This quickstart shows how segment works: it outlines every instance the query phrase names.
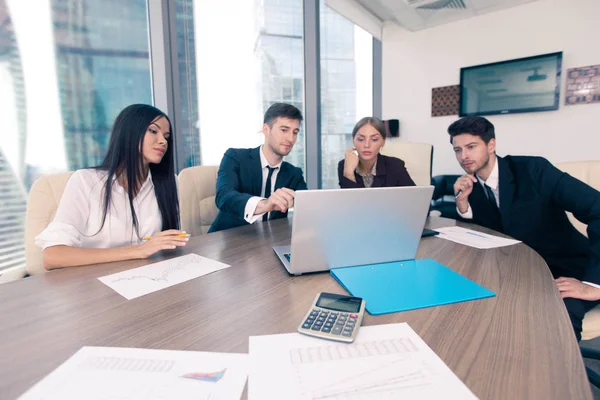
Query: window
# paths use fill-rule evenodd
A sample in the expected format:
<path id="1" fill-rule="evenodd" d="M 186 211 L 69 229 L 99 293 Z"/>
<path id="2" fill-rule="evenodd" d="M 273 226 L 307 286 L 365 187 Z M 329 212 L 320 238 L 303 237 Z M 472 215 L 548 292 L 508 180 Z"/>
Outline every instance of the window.
<path id="1" fill-rule="evenodd" d="M 356 122 L 364 116 L 373 116 L 373 36 L 325 5 L 325 1 L 321 0 L 320 32 L 321 82 L 321 126 L 322 188 L 339 188 L 337 171 L 339 161 L 343 159 L 346 151 L 352 146 L 351 131 Z"/>
<path id="2" fill-rule="evenodd" d="M 259 1 L 241 0 L 224 1 L 220 0 L 176 0 L 178 70 L 179 74 L 181 110 L 177 110 L 178 129 L 177 140 L 185 140 L 184 166 L 203 165 L 218 165 L 228 147 L 256 147 L 264 142 L 261 130 L 264 112 L 274 102 L 291 103 L 303 111 L 304 97 L 303 93 L 304 71 L 303 34 L 303 0 L 263 0 Z M 304 129 L 302 129 L 292 153 L 285 159 L 298 167 L 304 168 Z"/>
<path id="3" fill-rule="evenodd" d="M 98 165 L 103 159 L 106 152 L 112 123 L 120 110 L 131 103 L 152 103 L 149 62 L 147 9 L 146 0 L 45 0 L 37 1 L 33 10 L 30 2 L 19 0 L 0 0 L 0 106 L 3 118 L 2 140 L 0 146 L 0 270 L 24 266 L 24 223 L 27 194 L 32 184 L 41 174 L 58 172 Z"/>

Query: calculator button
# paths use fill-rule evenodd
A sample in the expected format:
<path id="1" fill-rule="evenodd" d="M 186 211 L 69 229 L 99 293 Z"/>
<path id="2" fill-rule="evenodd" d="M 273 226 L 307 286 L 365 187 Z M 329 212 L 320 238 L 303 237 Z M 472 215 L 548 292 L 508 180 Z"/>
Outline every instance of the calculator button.
<path id="1" fill-rule="evenodd" d="M 327 322 L 323 325 L 326 327 L 330 328 L 334 325 L 332 323 L 328 322 Z"/>
<path id="2" fill-rule="evenodd" d="M 326 316 L 330 313 L 324 311 L 323 310 L 320 314 L 320 316 Z"/>
<path id="3" fill-rule="evenodd" d="M 319 313 L 320 311 L 321 310 L 316 308 L 311 311 L 314 312 Z"/>
<path id="4" fill-rule="evenodd" d="M 331 312 L 331 315 L 335 315 L 336 316 L 340 314 L 337 312 Z"/>
<path id="5" fill-rule="evenodd" d="M 340 316 L 343 317 L 348 317 L 348 313 L 340 313 Z"/>
<path id="6" fill-rule="evenodd" d="M 322 329 L 323 334 L 324 333 L 329 333 L 331 332 L 331 328 L 325 327 Z"/>
<path id="7" fill-rule="evenodd" d="M 358 317 L 358 315 L 354 314 L 350 314 L 349 317 L 355 319 L 359 318 Z"/>
<path id="8" fill-rule="evenodd" d="M 309 323 L 304 323 L 302 326 L 303 329 L 309 329 L 311 326 L 311 324 Z"/>
<path id="9" fill-rule="evenodd" d="M 332 329 L 331 333 L 335 335 L 340 335 L 342 331 L 342 328 L 337 326 Z"/>
<path id="10" fill-rule="evenodd" d="M 353 336 L 352 335 L 352 332 L 348 332 L 344 331 L 342 334 L 342 336 L 349 337 Z"/>
<path id="11" fill-rule="evenodd" d="M 305 322 L 310 323 L 312 324 L 315 320 L 314 318 L 310 317 L 308 318 L 307 318 Z"/>
<path id="12" fill-rule="evenodd" d="M 320 330 L 322 326 L 318 325 L 315 324 L 315 325 L 310 329 L 314 331 L 318 331 Z"/>

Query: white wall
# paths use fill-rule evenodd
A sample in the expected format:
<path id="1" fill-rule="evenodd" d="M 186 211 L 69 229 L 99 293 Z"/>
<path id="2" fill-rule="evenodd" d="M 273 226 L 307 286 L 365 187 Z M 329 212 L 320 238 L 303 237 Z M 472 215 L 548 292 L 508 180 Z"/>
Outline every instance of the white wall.
<path id="1" fill-rule="evenodd" d="M 600 159 L 600 103 L 564 106 L 566 72 L 568 68 L 600 64 L 600 43 L 598 39 L 598 17 L 600 13 L 600 0 L 541 0 L 528 4 L 421 31 L 411 32 L 392 24 L 385 24 L 383 35 L 383 117 L 400 119 L 401 140 L 432 143 L 435 147 L 433 175 L 462 172 L 454 157 L 446 129 L 459 116 L 431 117 L 431 88 L 458 84 L 462 67 L 559 51 L 563 51 L 563 74 L 561 80 L 561 96 L 559 110 L 554 111 L 494 116 L 487 117 L 495 125 L 498 144 L 497 151 L 499 155 L 541 155 L 554 162 Z"/>

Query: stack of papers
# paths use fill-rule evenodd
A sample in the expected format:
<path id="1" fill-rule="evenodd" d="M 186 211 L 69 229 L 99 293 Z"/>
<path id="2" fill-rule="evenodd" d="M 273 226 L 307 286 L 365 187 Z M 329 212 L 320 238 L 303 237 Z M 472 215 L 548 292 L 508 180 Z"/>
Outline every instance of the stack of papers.
<path id="1" fill-rule="evenodd" d="M 372 399 L 382 400 L 393 399 L 476 399 L 475 395 L 462 383 L 444 363 L 406 323 L 361 327 L 354 343 L 349 344 L 313 338 L 296 333 L 290 334 L 250 337 L 250 359 L 252 370 L 249 379 L 249 400 L 277 399 L 298 400 L 318 399 L 323 400 Z"/>
<path id="2" fill-rule="evenodd" d="M 148 399 L 213 400 L 240 399 L 247 376 L 247 355 L 240 354 L 122 348 L 83 347 L 73 356 L 22 396 L 21 400 L 97 400 L 120 399 L 127 400 Z"/>
<path id="3" fill-rule="evenodd" d="M 440 233 L 436 237 L 479 249 L 489 249 L 507 246 L 519 243 L 520 241 L 512 239 L 508 239 L 497 236 L 491 235 L 477 231 L 455 226 L 452 227 L 447 227 L 434 229 Z"/>

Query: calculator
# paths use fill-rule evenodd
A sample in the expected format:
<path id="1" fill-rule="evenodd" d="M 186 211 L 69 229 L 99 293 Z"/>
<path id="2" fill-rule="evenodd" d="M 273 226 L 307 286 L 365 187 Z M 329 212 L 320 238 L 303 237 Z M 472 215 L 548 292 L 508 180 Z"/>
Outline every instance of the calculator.
<path id="1" fill-rule="evenodd" d="M 363 317 L 366 303 L 362 298 L 322 292 L 315 299 L 311 307 L 298 328 L 298 332 L 308 335 L 331 340 L 346 342 L 354 342 Z"/>

